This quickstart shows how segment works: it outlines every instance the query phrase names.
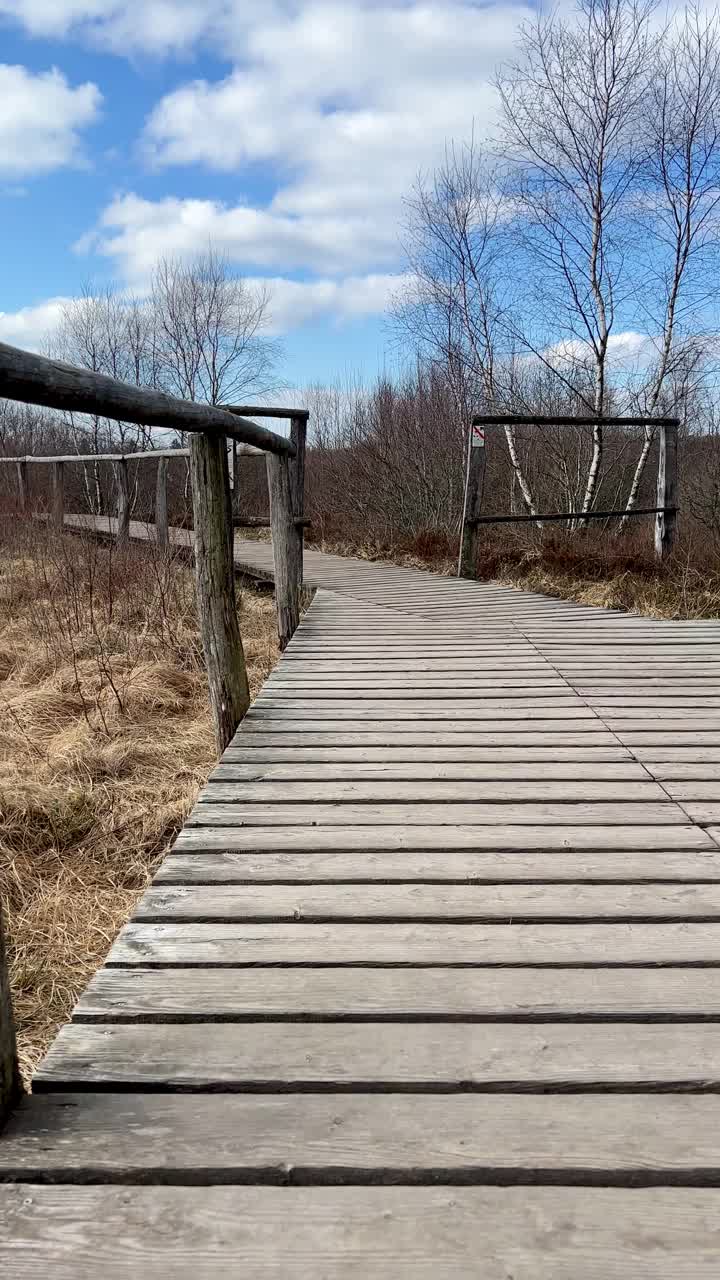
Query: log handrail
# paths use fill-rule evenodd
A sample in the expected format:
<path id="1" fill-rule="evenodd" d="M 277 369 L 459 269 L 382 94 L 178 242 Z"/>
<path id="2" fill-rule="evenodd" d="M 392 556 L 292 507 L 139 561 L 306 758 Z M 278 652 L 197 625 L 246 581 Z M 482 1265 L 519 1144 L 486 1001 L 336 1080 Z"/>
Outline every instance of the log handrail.
<path id="1" fill-rule="evenodd" d="M 177 398 L 151 388 L 133 386 L 105 375 L 78 368 L 0 342 L 0 397 L 53 409 L 92 414 L 144 426 L 191 432 L 202 432 L 211 437 L 228 436 L 272 454 L 294 456 L 295 451 L 291 441 L 228 409 Z"/>

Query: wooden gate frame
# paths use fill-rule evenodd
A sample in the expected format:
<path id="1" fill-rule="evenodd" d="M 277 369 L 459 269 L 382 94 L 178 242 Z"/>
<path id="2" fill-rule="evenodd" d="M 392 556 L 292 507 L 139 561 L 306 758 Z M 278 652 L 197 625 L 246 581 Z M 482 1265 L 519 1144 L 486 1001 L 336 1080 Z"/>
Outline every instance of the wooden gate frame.
<path id="1" fill-rule="evenodd" d="M 526 415 L 477 415 L 471 420 L 468 442 L 465 491 L 457 577 L 475 579 L 479 541 L 479 526 L 483 524 L 577 521 L 618 517 L 634 517 L 655 514 L 655 554 L 661 561 L 670 554 L 675 540 L 677 521 L 677 476 L 678 418 L 622 417 L 525 416 Z M 660 429 L 660 447 L 657 482 L 657 506 L 648 508 L 636 508 L 629 512 L 623 510 L 555 513 L 532 515 L 502 515 L 484 516 L 480 515 L 486 464 L 486 427 L 511 426 L 558 426 L 640 426 Z"/>

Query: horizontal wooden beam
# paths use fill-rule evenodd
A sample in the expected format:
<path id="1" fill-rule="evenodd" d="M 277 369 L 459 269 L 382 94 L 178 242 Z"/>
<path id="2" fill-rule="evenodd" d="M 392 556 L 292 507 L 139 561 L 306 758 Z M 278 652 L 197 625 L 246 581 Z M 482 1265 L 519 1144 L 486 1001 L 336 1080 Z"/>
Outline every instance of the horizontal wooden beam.
<path id="1" fill-rule="evenodd" d="M 179 449 L 138 451 L 124 454 L 116 453 L 99 454 L 95 453 L 81 454 L 0 456 L 0 463 L 31 463 L 36 464 L 60 462 L 67 463 L 95 463 L 100 462 L 115 463 L 123 461 L 130 462 L 149 460 L 188 458 L 190 454 L 189 448 L 177 448 Z M 265 450 L 238 442 L 237 451 L 240 455 L 264 456 Z"/>
<path id="2" fill-rule="evenodd" d="M 271 521 L 269 517 L 237 516 L 233 518 L 233 525 L 237 528 L 271 528 Z M 312 526 L 312 521 L 310 517 L 298 516 L 300 517 L 294 517 L 292 522 L 295 526 L 304 528 Z"/>
<path id="3" fill-rule="evenodd" d="M 270 407 L 266 406 L 244 406 L 225 405 L 221 407 L 234 414 L 261 417 L 307 420 L 310 412 L 306 409 Z"/>
<path id="4" fill-rule="evenodd" d="M 31 463 L 35 464 L 60 462 L 67 463 L 93 463 L 102 462 L 115 463 L 123 461 L 129 462 L 133 461 L 184 458 L 189 457 L 189 449 L 184 448 L 172 450 L 158 450 L 140 451 L 124 454 L 117 453 L 97 454 L 93 453 L 83 454 L 51 455 L 27 455 L 15 457 L 0 457 L 0 464 L 13 462 L 18 463 Z"/>
<path id="5" fill-rule="evenodd" d="M 59 410 L 91 414 L 152 427 L 230 437 L 273 454 L 294 456 L 294 448 L 289 440 L 245 418 L 218 407 L 179 399 L 151 388 L 134 386 L 100 374 L 77 368 L 0 342 L 0 397 Z"/>
<path id="6" fill-rule="evenodd" d="M 500 426 L 511 425 L 548 426 L 546 425 L 581 426 L 649 426 L 658 427 L 679 425 L 679 418 L 659 418 L 636 416 L 622 417 L 578 416 L 568 416 L 558 415 L 554 416 L 532 415 L 502 414 L 498 415 L 478 415 L 473 418 L 472 425 L 496 425 Z"/>

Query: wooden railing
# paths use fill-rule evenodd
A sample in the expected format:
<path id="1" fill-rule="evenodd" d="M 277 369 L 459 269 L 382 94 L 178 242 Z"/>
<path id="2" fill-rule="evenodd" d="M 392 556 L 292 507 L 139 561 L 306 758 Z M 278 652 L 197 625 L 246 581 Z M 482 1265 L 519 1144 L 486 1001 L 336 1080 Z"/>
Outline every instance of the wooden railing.
<path id="1" fill-rule="evenodd" d="M 566 522 L 581 526 L 588 520 L 636 517 L 655 514 L 655 554 L 661 561 L 671 552 L 675 539 L 677 520 L 677 445 L 679 420 L 675 418 L 623 417 L 610 418 L 549 416 L 500 415 L 479 415 L 473 418 L 470 428 L 467 453 L 465 492 L 457 577 L 476 579 L 480 526 L 488 524 Z M 600 511 L 595 510 L 515 515 L 481 515 L 487 452 L 487 429 L 508 426 L 593 426 L 618 427 L 639 426 L 660 431 L 656 507 Z"/>
<path id="2" fill-rule="evenodd" d="M 51 520 L 58 529 L 64 527 L 64 471 L 68 464 L 107 461 L 114 465 L 118 491 L 117 538 L 122 543 L 128 541 L 130 520 L 129 462 L 153 459 L 158 465 L 156 492 L 156 537 L 161 548 L 168 546 L 167 471 L 172 458 L 189 458 L 193 507 L 195 566 L 200 623 L 218 751 L 224 750 L 249 706 L 249 688 L 237 613 L 227 438 L 239 442 L 240 452 L 265 452 L 270 500 L 268 523 L 272 528 L 279 641 L 284 649 L 298 624 L 302 578 L 304 453 L 308 414 L 305 410 L 246 406 L 216 406 L 184 401 L 149 388 L 133 386 L 0 343 L 0 398 L 191 434 L 189 449 L 140 452 L 133 454 L 24 456 L 0 459 L 16 467 L 20 506 L 29 511 L 28 467 L 35 464 L 52 466 Z M 20 1093 L 19 1075 L 2 922 L 0 914 L 0 1126 Z M 290 419 L 289 440 L 250 420 L 250 416 Z"/>
<path id="3" fill-rule="evenodd" d="M 275 573 L 275 590 L 280 648 L 284 649 L 298 624 L 302 581 L 304 453 L 308 415 L 306 410 L 268 407 L 207 405 L 181 400 L 150 388 L 139 387 L 26 352 L 0 343 L 0 398 L 190 433 L 190 449 L 149 451 L 135 454 L 20 456 L 0 460 L 16 466 L 20 507 L 29 508 L 28 466 L 36 464 L 52 466 L 51 520 L 59 528 L 64 527 L 64 469 L 69 464 L 105 461 L 114 464 L 117 486 L 117 539 L 122 543 L 128 541 L 130 520 L 129 462 L 153 458 L 158 464 L 156 491 L 156 537 L 161 548 L 168 546 L 167 469 L 173 457 L 189 457 L 193 506 L 195 560 L 199 613 L 218 749 L 223 751 L 249 706 L 249 692 L 236 606 L 232 529 L 233 523 L 227 450 L 228 437 L 238 443 L 240 451 L 266 454 Z M 289 439 L 249 419 L 248 415 L 290 419 Z"/>

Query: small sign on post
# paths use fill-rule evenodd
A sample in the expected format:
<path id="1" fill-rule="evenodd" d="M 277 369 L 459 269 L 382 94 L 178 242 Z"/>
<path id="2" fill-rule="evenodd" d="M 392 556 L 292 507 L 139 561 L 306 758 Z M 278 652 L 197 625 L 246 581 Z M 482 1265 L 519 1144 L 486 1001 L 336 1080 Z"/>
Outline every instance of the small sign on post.
<path id="1" fill-rule="evenodd" d="M 475 519 L 480 515 L 486 461 L 485 444 L 485 427 L 472 422 L 470 428 L 467 461 L 465 493 L 458 568 L 458 576 L 472 579 L 476 578 L 476 565 L 478 549 L 478 529 Z"/>

